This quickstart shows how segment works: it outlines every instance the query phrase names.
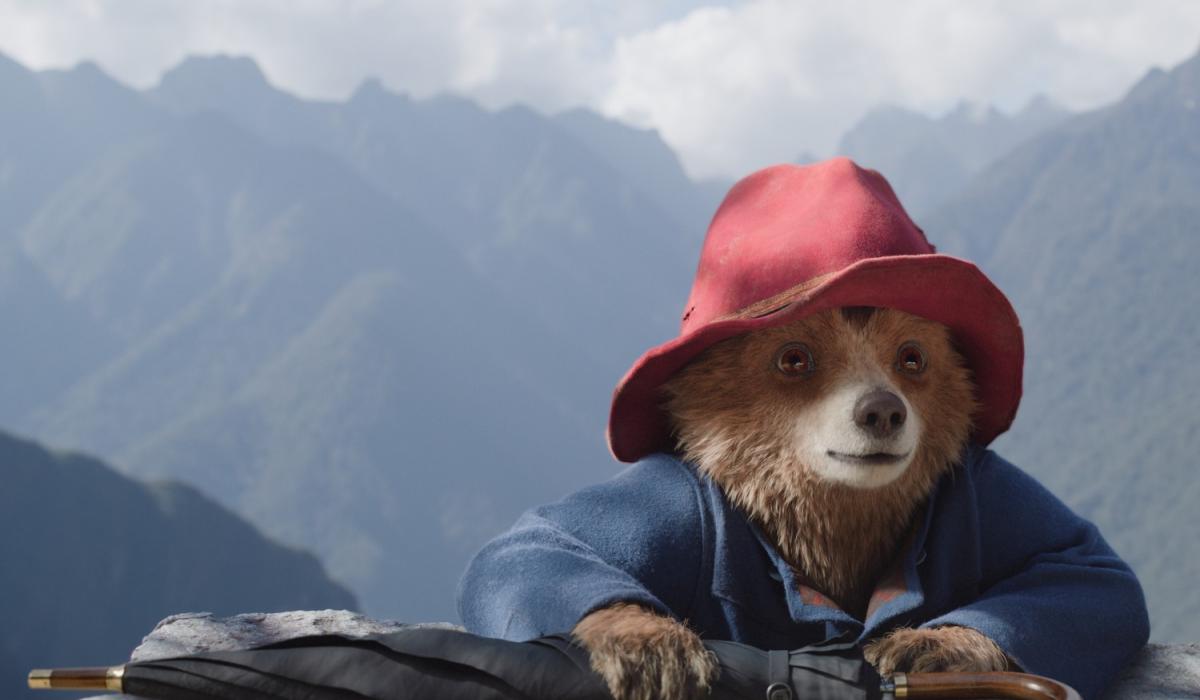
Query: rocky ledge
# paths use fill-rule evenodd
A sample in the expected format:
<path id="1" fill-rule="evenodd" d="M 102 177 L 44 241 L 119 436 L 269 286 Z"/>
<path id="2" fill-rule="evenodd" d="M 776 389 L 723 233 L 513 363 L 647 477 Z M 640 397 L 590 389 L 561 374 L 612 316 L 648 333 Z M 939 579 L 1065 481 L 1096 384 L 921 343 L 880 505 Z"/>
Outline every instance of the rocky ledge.
<path id="1" fill-rule="evenodd" d="M 132 653 L 131 662 L 209 651 L 241 649 L 306 635 L 331 634 L 350 636 L 364 636 L 415 627 L 459 628 L 449 623 L 428 623 L 414 624 L 374 620 L 353 612 L 337 610 L 245 614 L 227 618 L 218 618 L 208 613 L 189 613 L 171 616 L 161 621 Z M 1200 697 L 1200 644 L 1172 645 L 1149 644 L 1137 657 L 1106 696 L 1110 700 L 1194 700 Z M 107 695 L 90 700 L 137 699 L 132 696 Z"/>

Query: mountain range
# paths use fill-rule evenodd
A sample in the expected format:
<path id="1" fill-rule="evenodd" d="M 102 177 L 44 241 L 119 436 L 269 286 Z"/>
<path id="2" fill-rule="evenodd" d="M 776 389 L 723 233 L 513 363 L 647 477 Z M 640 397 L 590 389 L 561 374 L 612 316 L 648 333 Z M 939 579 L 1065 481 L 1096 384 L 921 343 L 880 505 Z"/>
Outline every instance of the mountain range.
<path id="1" fill-rule="evenodd" d="M 133 475 L 184 479 L 244 514 L 275 538 L 314 547 L 338 578 L 350 584 L 373 614 L 410 619 L 454 619 L 452 585 L 474 549 L 528 506 L 614 472 L 602 440 L 607 398 L 629 359 L 669 333 L 688 282 L 692 244 L 712 203 L 686 206 L 679 197 L 702 199 L 658 137 L 576 114 L 547 118 L 519 106 L 492 114 L 459 97 L 414 101 L 367 81 L 346 103 L 305 102 L 270 87 L 249 60 L 216 58 L 187 60 L 146 94 L 126 89 L 90 66 L 34 74 L 10 65 L 4 74 L 32 95 L 25 124 L 62 151 L 59 167 L 13 141 L 2 160 L 11 172 L 35 172 L 43 190 L 8 182 L 1 193 L 28 210 L 6 237 L 7 260 L 33 280 L 7 300 L 13 325 L 34 313 L 57 321 L 11 367 L 20 390 L 0 399 L 3 420 L 48 441 L 105 455 Z M 658 172 L 644 193 L 623 174 L 638 168 L 624 159 L 641 156 Z M 45 344 L 66 348 L 67 360 L 35 357 Z M 19 369 L 51 364 L 41 385 Z M 36 307 L 24 287 L 45 291 Z"/>
<path id="2" fill-rule="evenodd" d="M 34 72 L 0 58 L 0 91 L 21 97 L 0 105 L 0 325 L 23 329 L 1 362 L 0 422 L 52 444 L 98 453 L 132 476 L 186 480 L 254 523 L 273 539 L 311 547 L 372 615 L 414 620 L 454 619 L 453 584 L 472 552 L 525 508 L 615 473 L 602 439 L 609 397 L 621 374 L 644 349 L 673 336 L 704 231 L 725 183 L 692 184 L 659 136 L 580 110 L 549 116 L 518 106 L 493 112 L 448 94 L 418 101 L 367 80 L 344 102 L 302 100 L 271 86 L 248 58 L 188 58 L 148 91 L 130 90 L 87 63 L 67 71 Z M 996 445 L 1100 526 L 1144 576 L 1158 640 L 1200 639 L 1199 596 L 1187 585 L 1200 559 L 1187 506 L 1200 482 L 1187 473 L 1196 442 L 1185 405 L 1196 378 L 1183 357 L 1196 332 L 1189 269 L 1195 246 L 1193 210 L 1200 199 L 1195 92 L 1200 87 L 1195 58 L 1169 71 L 1154 71 L 1115 105 L 1071 116 L 1042 99 L 1012 117 L 967 107 L 935 119 L 881 109 L 847 132 L 842 149 L 890 178 L 934 244 L 979 262 L 1015 301 L 1029 341 L 1025 402 L 1013 431 Z"/>

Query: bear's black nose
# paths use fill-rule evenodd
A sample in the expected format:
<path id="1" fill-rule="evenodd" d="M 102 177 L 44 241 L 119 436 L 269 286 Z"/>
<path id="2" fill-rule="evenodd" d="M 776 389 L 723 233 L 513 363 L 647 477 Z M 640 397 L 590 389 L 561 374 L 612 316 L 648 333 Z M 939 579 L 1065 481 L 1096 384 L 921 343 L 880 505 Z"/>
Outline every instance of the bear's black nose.
<path id="1" fill-rule="evenodd" d="M 894 393 L 884 390 L 875 390 L 862 395 L 854 407 L 854 421 L 860 428 L 875 438 L 886 438 L 902 427 L 906 419 L 906 409 L 902 400 Z"/>

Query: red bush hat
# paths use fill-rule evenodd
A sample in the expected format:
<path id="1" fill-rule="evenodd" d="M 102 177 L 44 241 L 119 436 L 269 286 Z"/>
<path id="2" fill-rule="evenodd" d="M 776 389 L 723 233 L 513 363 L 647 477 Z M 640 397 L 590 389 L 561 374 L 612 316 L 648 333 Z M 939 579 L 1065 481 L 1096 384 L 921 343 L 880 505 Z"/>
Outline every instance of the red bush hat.
<path id="1" fill-rule="evenodd" d="M 777 165 L 751 174 L 732 187 L 714 216 L 707 233 L 679 336 L 646 352 L 634 364 L 614 391 L 608 431 L 609 448 L 618 460 L 632 462 L 652 452 L 674 449 L 668 419 L 661 407 L 661 385 L 705 349 L 734 335 L 785 324 L 824 310 L 846 306 L 868 306 L 898 309 L 948 325 L 972 371 L 981 407 L 976 419 L 973 440 L 985 445 L 1009 428 L 1015 416 L 1022 392 L 1023 338 L 1018 319 L 1005 295 L 971 262 L 938 253 L 908 216 L 887 182 L 878 172 L 862 168 L 845 157 L 805 166 Z"/>

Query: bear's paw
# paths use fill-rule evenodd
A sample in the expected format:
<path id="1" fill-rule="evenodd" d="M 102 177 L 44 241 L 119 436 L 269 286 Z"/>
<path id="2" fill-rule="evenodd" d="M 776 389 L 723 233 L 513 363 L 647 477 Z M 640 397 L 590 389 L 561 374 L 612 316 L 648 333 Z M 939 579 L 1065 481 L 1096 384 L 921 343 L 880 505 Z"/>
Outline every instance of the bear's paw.
<path id="1" fill-rule="evenodd" d="M 704 647 L 698 635 L 680 622 L 634 604 L 617 604 L 588 614 L 576 626 L 572 634 L 589 651 L 592 668 L 603 677 L 615 700 L 671 700 L 703 697 L 719 672 L 715 656 Z"/>
<path id="2" fill-rule="evenodd" d="M 984 672 L 1014 670 L 1015 666 L 995 642 L 976 630 L 956 625 L 924 629 L 901 628 L 866 644 L 863 649 L 865 657 L 883 677 L 898 672 Z"/>

